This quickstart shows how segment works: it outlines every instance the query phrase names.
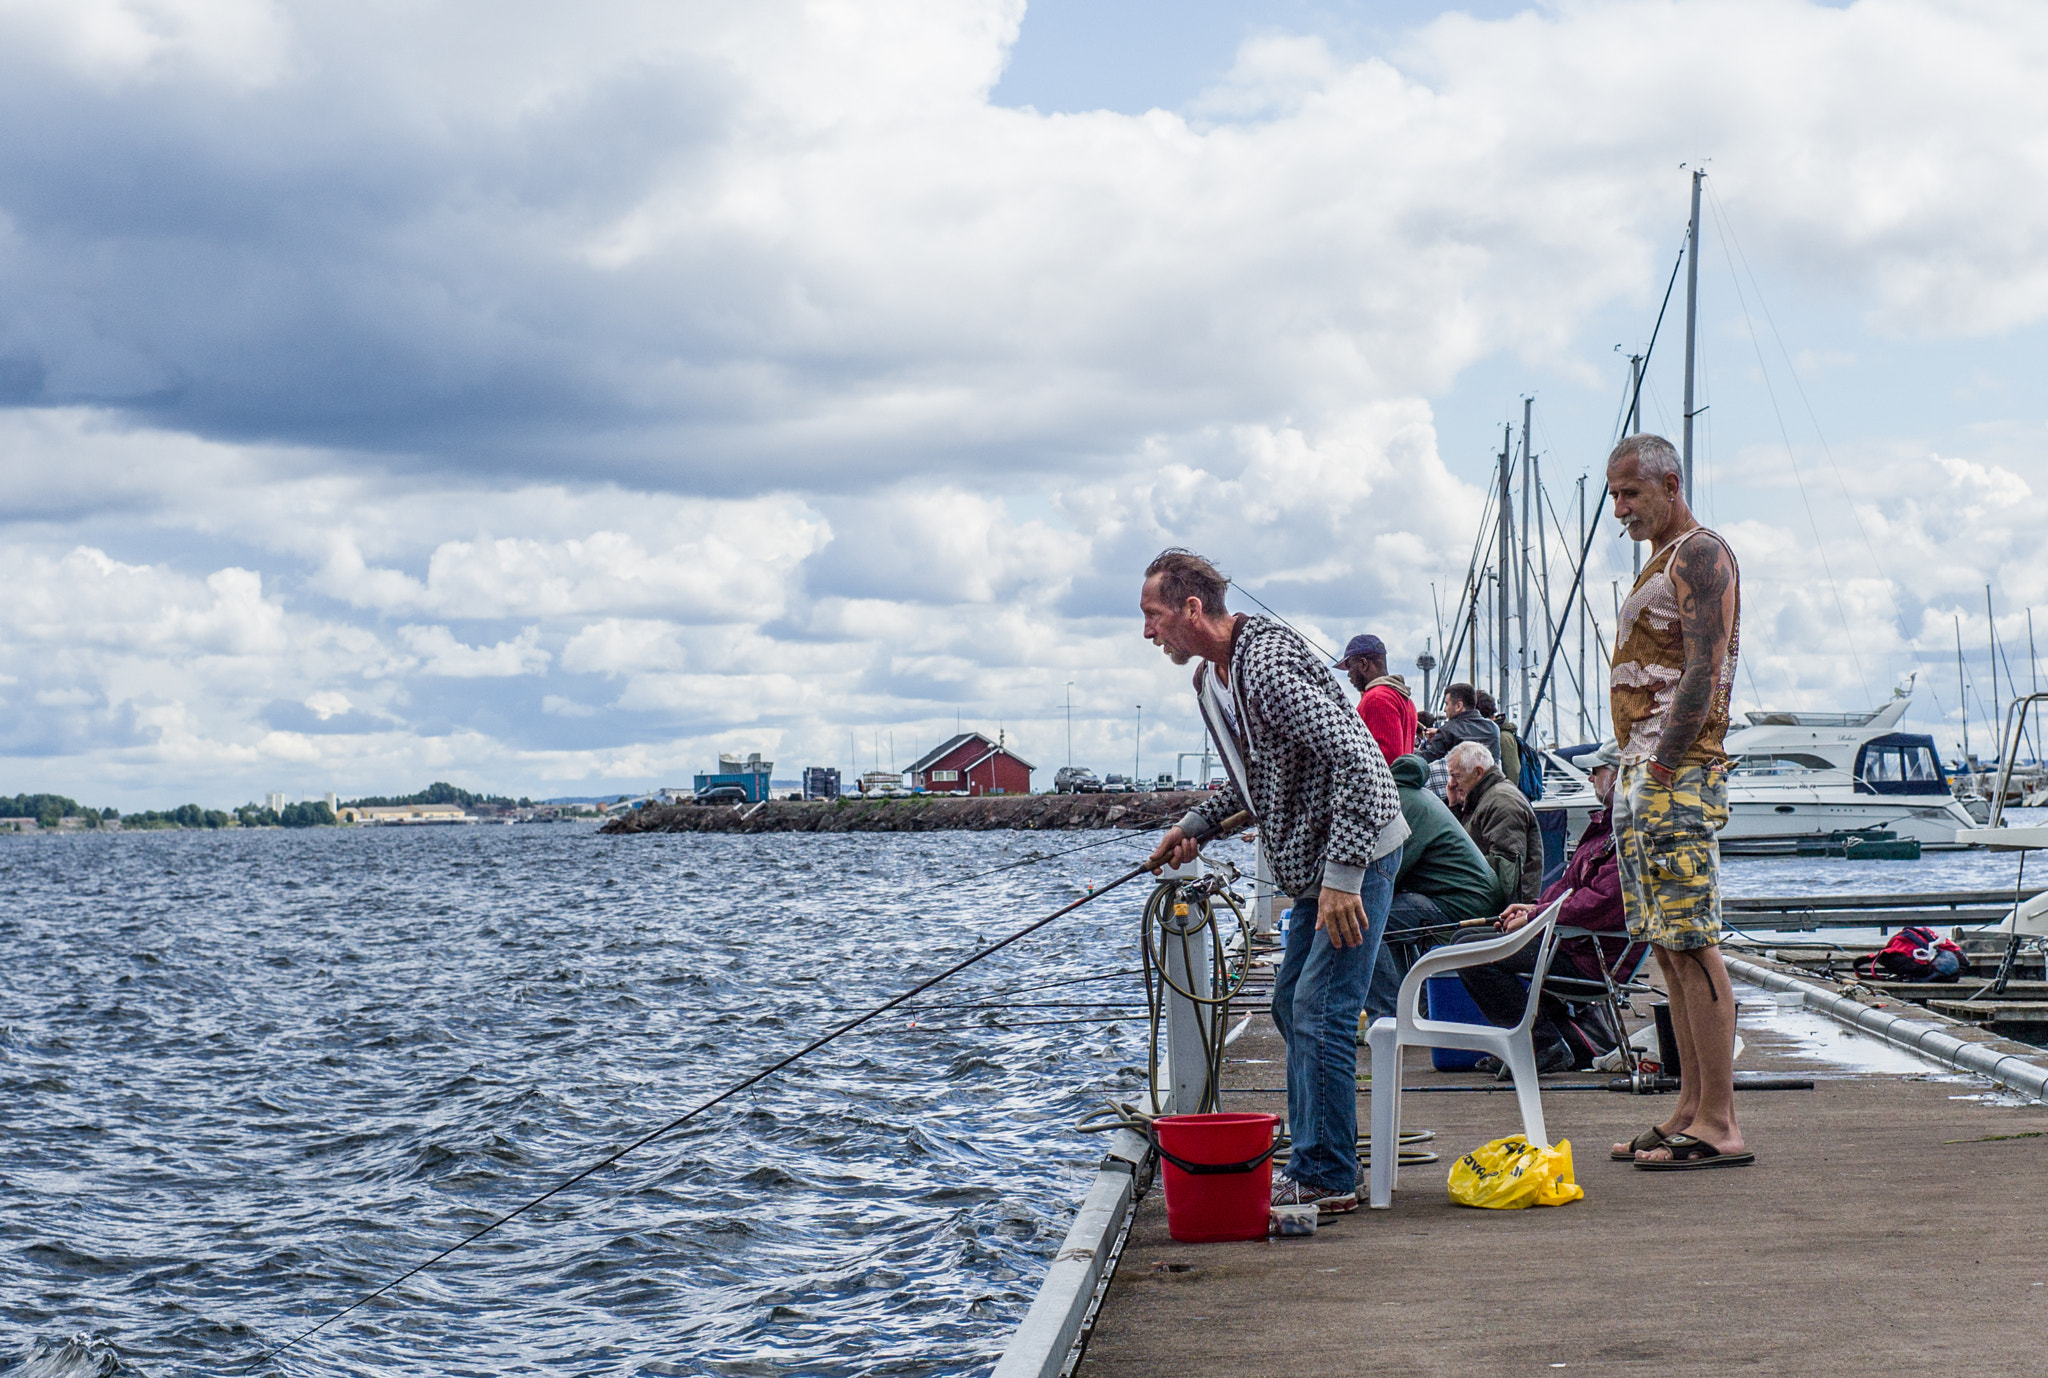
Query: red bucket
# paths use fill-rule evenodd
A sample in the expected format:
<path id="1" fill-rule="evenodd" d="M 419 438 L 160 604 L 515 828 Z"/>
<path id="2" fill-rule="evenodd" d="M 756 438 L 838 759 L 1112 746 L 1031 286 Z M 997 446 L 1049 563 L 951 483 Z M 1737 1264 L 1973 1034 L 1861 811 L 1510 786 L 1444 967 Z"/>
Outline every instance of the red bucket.
<path id="1" fill-rule="evenodd" d="M 1174 1241 L 1193 1243 L 1266 1239 L 1272 1188 L 1271 1158 L 1275 1148 L 1278 1117 L 1272 1114 L 1212 1113 L 1164 1116 L 1154 1121 L 1154 1135 L 1161 1154 L 1169 1232 Z"/>

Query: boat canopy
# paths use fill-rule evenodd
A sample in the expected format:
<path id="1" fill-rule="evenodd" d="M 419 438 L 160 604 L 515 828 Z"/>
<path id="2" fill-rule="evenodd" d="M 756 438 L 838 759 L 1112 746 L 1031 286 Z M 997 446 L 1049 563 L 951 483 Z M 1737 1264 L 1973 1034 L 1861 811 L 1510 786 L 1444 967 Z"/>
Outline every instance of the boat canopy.
<path id="1" fill-rule="evenodd" d="M 1949 795 L 1951 791 L 1931 735 L 1891 733 L 1870 740 L 1859 747 L 1854 769 L 1857 792 L 1894 795 Z"/>

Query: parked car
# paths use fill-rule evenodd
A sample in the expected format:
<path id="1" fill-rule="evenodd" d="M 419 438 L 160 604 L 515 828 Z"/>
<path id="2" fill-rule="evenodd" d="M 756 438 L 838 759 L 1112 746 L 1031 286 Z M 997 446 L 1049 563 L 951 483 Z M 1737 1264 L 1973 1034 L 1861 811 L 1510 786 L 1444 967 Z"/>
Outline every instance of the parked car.
<path id="1" fill-rule="evenodd" d="M 691 802 L 698 804 L 743 804 L 749 801 L 746 789 L 740 785 L 727 784 L 708 787 L 696 793 Z"/>
<path id="2" fill-rule="evenodd" d="M 1106 793 L 1129 793 L 1134 792 L 1134 786 L 1128 778 L 1120 774 L 1112 773 L 1102 777 L 1101 792 Z"/>
<path id="3" fill-rule="evenodd" d="M 1174 782 L 1173 788 L 1180 791 L 1190 791 L 1195 788 L 1194 783 L 1188 779 L 1180 779 Z"/>
<path id="4" fill-rule="evenodd" d="M 1099 791 L 1100 785 L 1092 771 L 1085 767 L 1066 766 L 1059 769 L 1054 776 L 1055 793 L 1086 793 Z"/>
<path id="5" fill-rule="evenodd" d="M 1203 788 L 1212 791 L 1222 790 L 1228 785 L 1227 778 L 1218 776 L 1207 781 Z"/>

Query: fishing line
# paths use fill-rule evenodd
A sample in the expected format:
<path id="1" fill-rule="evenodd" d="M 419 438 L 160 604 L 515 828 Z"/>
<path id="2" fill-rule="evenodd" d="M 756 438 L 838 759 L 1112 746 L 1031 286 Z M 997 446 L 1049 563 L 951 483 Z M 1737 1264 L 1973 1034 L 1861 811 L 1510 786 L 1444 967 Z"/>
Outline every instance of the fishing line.
<path id="1" fill-rule="evenodd" d="M 1906 618 L 1897 596 L 1896 586 L 1889 575 L 1862 520 L 1798 374 L 1798 370 L 1784 342 L 1726 212 L 1709 180 L 1705 185 L 1712 211 L 1724 237 L 1724 259 L 1728 258 L 1727 245 L 1732 244 L 1776 343 L 1798 394 L 1854 522 L 1891 601 L 1901 630 L 1906 626 Z M 1730 260 L 1731 278 L 1734 274 L 1734 261 Z"/>
<path id="2" fill-rule="evenodd" d="M 1635 385 L 1635 398 L 1638 402 L 1675 285 L 1677 275 L 1691 244 L 1682 244 L 1674 264 L 1653 330 L 1645 351 Z M 1556 660 L 1563 643 L 1565 628 L 1561 626 L 1552 643 L 1520 736 L 1527 740 L 1550 684 Z M 1601 524 L 1596 519 L 1589 526 L 1580 550 L 1573 582 L 1573 592 L 1578 594 L 1584 587 L 1587 559 Z M 1595 509 L 1604 508 L 1609 494 L 1603 475 L 1603 486 Z M 1617 638 L 1621 634 L 1617 615 Z M 1636 408 L 1632 405 L 1624 415 Z"/>
<path id="3" fill-rule="evenodd" d="M 1112 844 L 1134 834 L 1142 835 L 1171 825 L 1159 822 L 1144 828 L 1117 830 L 1112 836 L 1056 852 L 1032 856 L 954 880 L 937 882 L 926 889 L 944 888 L 965 884 L 1007 871 L 1039 863 Z"/>
<path id="4" fill-rule="evenodd" d="M 1142 862 L 1106 884 L 980 950 L 878 1006 L 840 1024 L 805 1045 L 587 1167 L 362 1296 L 318 1324 L 250 1361 L 252 1366 L 276 1357 L 479 1239 L 652 1142 L 685 1125 L 709 1109 L 758 1084 L 802 1058 L 911 999 L 961 971 L 1010 946 L 1086 904 L 1147 873 L 1147 865 Z M 1227 820 L 1223 832 L 1234 831 L 1234 820 Z"/>
<path id="5" fill-rule="evenodd" d="M 1786 448 L 1788 461 L 1811 531 L 1816 541 L 1815 552 L 1818 557 L 1844 630 L 1848 648 L 1866 700 L 1870 697 L 1868 684 L 1857 647 L 1857 638 L 1848 631 L 1850 624 L 1838 585 L 1834 579 L 1803 477 L 1775 390 L 1771 381 L 1759 339 L 1747 308 L 1747 296 L 1743 291 L 1740 277 L 1736 275 L 1731 258 L 1729 267 L 1747 332 L 1751 340 L 1760 373 Z M 1728 257 L 1724 238 L 1724 260 Z M 1721 226 L 1726 231 L 1727 227 L 1724 221 Z"/>
<path id="6" fill-rule="evenodd" d="M 1128 1023 L 1146 1017 L 1143 1009 L 1139 1008 L 1121 1015 L 1003 1022 L 960 1025 L 918 1025 L 906 1030 L 877 1029 L 863 1031 L 870 1034 L 895 1033 L 960 1033 L 987 1030 L 1006 1030 L 1067 1025 Z"/>
<path id="7" fill-rule="evenodd" d="M 1323 655 L 1335 658 L 1330 649 L 1317 639 L 1308 635 L 1277 612 L 1243 585 L 1233 581 L 1230 586 L 1236 589 L 1265 611 L 1319 651 Z"/>

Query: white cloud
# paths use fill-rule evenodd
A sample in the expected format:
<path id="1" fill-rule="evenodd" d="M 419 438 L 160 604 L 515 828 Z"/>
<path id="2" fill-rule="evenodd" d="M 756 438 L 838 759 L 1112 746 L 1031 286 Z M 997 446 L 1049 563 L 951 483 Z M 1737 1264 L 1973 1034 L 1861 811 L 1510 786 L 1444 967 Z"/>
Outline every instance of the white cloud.
<path id="1" fill-rule="evenodd" d="M 1121 757 L 1142 702 L 1148 753 L 1194 742 L 1183 677 L 1136 638 L 1135 571 L 1164 544 L 1200 547 L 1325 644 L 1375 629 L 1409 662 L 1455 600 L 1485 497 L 1444 465 L 1429 396 L 1497 354 L 1561 377 L 1596 377 L 1586 323 L 1620 307 L 1648 317 L 1675 239 L 1676 162 L 1704 154 L 1749 258 L 1854 301 L 1892 336 L 1991 335 L 2048 316 L 2048 145 L 2025 135 L 2048 118 L 2048 12 L 2014 3 L 1581 0 L 1489 23 L 1449 14 L 1384 55 L 1353 61 L 1311 37 L 1261 37 L 1188 112 L 1045 114 L 989 106 L 1020 3 L 484 4 L 0 3 L 0 117 L 43 138 L 0 148 L 0 489 L 12 540 L 0 559 L 0 689 L 11 756 L 138 803 L 205 784 L 229 803 L 267 786 L 384 788 L 461 769 L 489 788 L 680 772 L 736 745 L 837 760 L 999 719 L 1042 762 L 1063 758 L 1069 681 L 1083 759 Z M 1843 443 L 1856 495 L 1802 450 L 1804 490 L 1776 448 L 1733 455 L 1716 476 L 1747 577 L 1748 693 L 1843 707 L 1964 636 L 1983 641 L 1982 584 L 1994 582 L 2007 641 L 2047 588 L 2035 427 L 1961 443 Z M 1800 367 L 1841 379 L 1869 347 L 1803 352 Z M 1595 610 L 1627 552 L 1595 542 Z"/>
<path id="2" fill-rule="evenodd" d="M 515 638 L 487 646 L 469 646 L 458 641 L 448 627 L 407 625 L 399 629 L 399 637 L 421 661 L 424 674 L 462 678 L 498 678 L 542 674 L 553 657 L 539 646 L 539 627 L 527 626 Z"/>
<path id="3" fill-rule="evenodd" d="M 239 91 L 268 84 L 280 77 L 287 57 L 287 21 L 279 7 L 268 0 L 7 0 L 0 4 L 0 20 L 9 36 L 26 50 L 44 52 L 65 67 L 95 81 L 109 84 L 187 74 Z"/>
<path id="4" fill-rule="evenodd" d="M 1033 467 L 1072 474 L 1192 420 L 1255 425 L 1443 387 L 1472 362 L 1505 348 L 1531 360 L 1566 354 L 1589 311 L 1647 298 L 1666 249 L 1671 165 L 1701 146 L 1715 151 L 1715 192 L 1743 219 L 1751 248 L 1871 300 L 1887 329 L 1985 335 L 2048 313 L 2048 145 L 1983 133 L 2042 124 L 2048 15 L 2026 3 L 1587 2 L 1488 23 L 1447 15 L 1387 57 L 1343 61 L 1309 38 L 1260 38 L 1196 115 L 1041 115 L 986 103 L 1022 10 L 1018 4 L 620 5 L 569 16 L 557 7 L 450 0 L 415 7 L 95 4 L 16 6 L 0 19 L 19 86 L 63 140 L 32 165 L 0 158 L 0 185 L 46 209 L 15 220 L 3 277 L 14 308 L 4 350 L 30 400 L 105 400 L 180 429 L 368 447 L 397 467 L 521 468 L 681 489 L 863 488 L 892 476 Z M 247 67 L 236 34 L 299 54 L 258 95 L 207 83 L 69 92 L 33 64 L 63 32 L 149 33 Z M 115 131 L 147 123 L 164 178 L 221 207 L 264 207 L 234 224 L 109 220 L 106 197 L 50 197 L 48 167 L 99 163 Z M 530 566 L 533 554 L 471 545 L 450 560 Z"/>

